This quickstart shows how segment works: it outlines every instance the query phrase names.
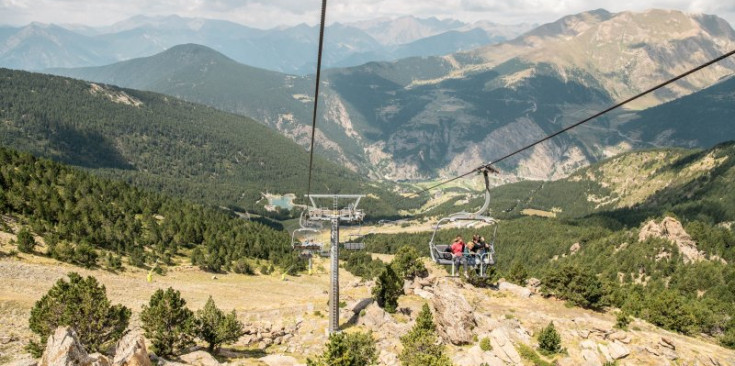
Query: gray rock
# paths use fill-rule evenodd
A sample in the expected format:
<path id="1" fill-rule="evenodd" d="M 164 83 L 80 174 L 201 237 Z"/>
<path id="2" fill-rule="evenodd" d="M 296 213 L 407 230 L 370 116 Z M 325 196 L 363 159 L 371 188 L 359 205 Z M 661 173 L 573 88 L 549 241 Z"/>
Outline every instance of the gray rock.
<path id="1" fill-rule="evenodd" d="M 213 356 L 208 353 L 204 351 L 196 351 L 191 353 L 183 355 L 179 357 L 181 360 L 188 364 L 200 366 L 219 366 L 221 365 Z"/>
<path id="2" fill-rule="evenodd" d="M 615 360 L 623 358 L 629 355 L 631 353 L 630 352 L 627 347 L 626 347 L 621 343 L 617 341 L 615 341 L 609 344 L 609 346 L 610 356 Z"/>
<path id="3" fill-rule="evenodd" d="M 583 365 L 588 366 L 602 366 L 602 363 L 599 358 L 597 352 L 594 351 L 590 349 L 584 349 L 581 353 L 581 355 L 584 361 Z"/>
<path id="4" fill-rule="evenodd" d="M 140 333 L 129 332 L 117 343 L 116 347 L 115 356 L 112 363 L 113 366 L 151 366 L 151 362 L 145 345 L 145 341 L 143 337 Z"/>
<path id="5" fill-rule="evenodd" d="M 38 361 L 34 359 L 23 359 L 21 360 L 17 360 L 10 363 L 5 366 L 36 366 L 38 365 Z"/>
<path id="6" fill-rule="evenodd" d="M 91 366 L 95 360 L 90 358 L 80 343 L 74 330 L 68 327 L 58 327 L 52 335 L 48 338 L 46 348 L 39 363 L 40 366 Z"/>
<path id="7" fill-rule="evenodd" d="M 304 364 L 299 363 L 298 360 L 293 357 L 289 356 L 279 355 L 269 355 L 258 359 L 262 362 L 269 366 L 303 366 Z"/>
<path id="8" fill-rule="evenodd" d="M 662 346 L 668 348 L 672 350 L 676 350 L 676 348 L 673 342 L 673 341 L 666 337 L 661 337 L 661 339 L 659 343 Z"/>
<path id="9" fill-rule="evenodd" d="M 580 341 L 580 345 L 581 349 L 585 350 L 586 349 L 596 351 L 597 349 L 597 343 L 591 340 L 585 340 L 581 342 Z"/>
<path id="10" fill-rule="evenodd" d="M 468 344 L 472 342 L 472 329 L 476 326 L 473 315 L 474 310 L 462 294 L 458 291 L 456 283 L 449 280 L 442 280 L 437 282 L 435 286 L 437 290 L 432 300 L 432 306 L 434 309 L 434 320 L 437 326 L 438 333 L 442 339 L 455 345 Z"/>
<path id="11" fill-rule="evenodd" d="M 607 362 L 613 362 L 614 360 L 611 355 L 609 350 L 608 347 L 602 344 L 598 344 L 598 348 L 600 352 Z"/>
<path id="12" fill-rule="evenodd" d="M 503 366 L 505 363 L 492 353 L 483 351 L 479 346 L 474 346 L 469 349 L 462 352 L 457 353 L 452 360 L 454 365 L 461 366 L 472 366 L 484 364 L 492 366 Z"/>
<path id="13" fill-rule="evenodd" d="M 499 282 L 498 286 L 499 290 L 511 292 L 516 296 L 522 298 L 529 298 L 533 292 L 527 288 L 520 286 L 507 282 Z"/>
<path id="14" fill-rule="evenodd" d="M 400 365 L 400 363 L 397 355 L 394 353 L 383 350 L 381 350 L 378 356 L 378 360 L 380 365 L 391 366 L 396 366 Z"/>
<path id="15" fill-rule="evenodd" d="M 492 353 L 507 364 L 521 364 L 521 358 L 514 346 L 505 328 L 495 328 L 490 334 L 491 344 L 493 348 Z"/>
<path id="16" fill-rule="evenodd" d="M 430 300 L 435 296 L 430 292 L 422 289 L 415 289 L 414 292 L 414 294 L 425 299 Z"/>

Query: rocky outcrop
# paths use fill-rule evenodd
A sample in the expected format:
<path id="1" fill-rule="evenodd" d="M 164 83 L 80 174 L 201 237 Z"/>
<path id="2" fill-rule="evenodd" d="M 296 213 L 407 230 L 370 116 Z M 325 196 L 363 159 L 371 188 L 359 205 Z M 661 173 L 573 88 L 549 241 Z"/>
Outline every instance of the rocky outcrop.
<path id="1" fill-rule="evenodd" d="M 129 332 L 116 344 L 115 356 L 112 363 L 113 366 L 151 366 L 151 362 L 145 345 L 145 340 L 140 333 Z"/>
<path id="2" fill-rule="evenodd" d="M 183 355 L 179 357 L 181 360 L 187 364 L 201 366 L 220 366 L 221 364 L 210 354 L 204 351 L 200 350 Z"/>
<path id="3" fill-rule="evenodd" d="M 532 295 L 532 291 L 528 288 L 520 286 L 504 281 L 499 281 L 498 286 L 499 290 L 511 292 L 516 296 L 522 298 L 528 298 Z"/>
<path id="4" fill-rule="evenodd" d="M 71 327 L 60 327 L 48 338 L 46 347 L 38 366 L 109 366 L 110 362 L 105 356 L 98 354 L 88 355 L 79 341 L 76 333 Z"/>
<path id="5" fill-rule="evenodd" d="M 297 321 L 296 323 L 288 326 L 281 324 L 274 325 L 269 322 L 262 322 L 247 324 L 244 327 L 244 335 L 238 340 L 237 345 L 245 346 L 256 345 L 259 349 L 263 350 L 272 345 L 280 345 L 293 338 L 301 325 L 301 321 Z"/>
<path id="6" fill-rule="evenodd" d="M 434 309 L 434 318 L 439 336 L 446 342 L 456 345 L 468 344 L 472 342 L 472 331 L 476 324 L 473 315 L 473 309 L 466 299 L 459 291 L 456 283 L 448 280 L 439 280 L 435 285 L 435 294 L 431 301 L 432 306 Z"/>
<path id="7" fill-rule="evenodd" d="M 452 360 L 453 364 L 459 366 L 472 366 L 485 364 L 491 366 L 502 366 L 506 364 L 503 361 L 490 352 L 484 351 L 478 346 L 474 346 L 469 349 L 462 352 L 457 353 Z"/>
<path id="8" fill-rule="evenodd" d="M 305 364 L 299 363 L 297 359 L 293 357 L 289 356 L 279 355 L 269 355 L 259 359 L 259 361 L 269 366 L 305 366 Z"/>
<path id="9" fill-rule="evenodd" d="M 644 224 L 639 233 L 638 241 L 644 241 L 649 238 L 662 238 L 670 241 L 676 244 L 683 257 L 684 263 L 691 263 L 700 261 L 705 259 L 705 254 L 697 249 L 696 243 L 692 239 L 690 235 L 686 232 L 679 221 L 671 217 L 667 217 L 659 224 L 652 220 Z"/>

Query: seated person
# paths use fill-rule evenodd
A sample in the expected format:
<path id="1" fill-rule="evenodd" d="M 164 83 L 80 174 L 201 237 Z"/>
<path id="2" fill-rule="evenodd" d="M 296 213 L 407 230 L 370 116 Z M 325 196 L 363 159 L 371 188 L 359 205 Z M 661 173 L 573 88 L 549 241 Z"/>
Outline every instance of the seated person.
<path id="1" fill-rule="evenodd" d="M 454 257 L 454 262 L 456 266 L 463 263 L 465 276 L 467 275 L 467 262 L 464 257 L 465 245 L 461 236 L 457 236 L 454 240 L 451 246 L 452 253 Z"/>

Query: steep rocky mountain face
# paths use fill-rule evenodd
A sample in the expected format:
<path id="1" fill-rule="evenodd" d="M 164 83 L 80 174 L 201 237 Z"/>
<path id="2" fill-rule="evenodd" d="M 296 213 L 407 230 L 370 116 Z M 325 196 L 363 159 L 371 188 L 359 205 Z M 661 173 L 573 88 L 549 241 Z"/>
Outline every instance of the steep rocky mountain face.
<path id="1" fill-rule="evenodd" d="M 107 27 L 94 28 L 79 26 L 62 27 L 54 25 L 33 24 L 19 28 L 7 27 L 0 29 L 0 66 L 34 71 L 57 67 L 78 67 L 97 66 L 156 54 L 176 45 L 191 43 L 206 45 L 244 64 L 287 73 L 306 74 L 315 72 L 319 30 L 317 26 L 300 25 L 262 30 L 227 21 L 198 18 L 183 18 L 178 16 L 156 17 L 137 16 Z M 374 26 L 335 23 L 326 28 L 326 42 L 331 45 L 325 52 L 324 67 L 353 66 L 372 61 L 388 61 L 404 57 L 448 54 L 510 39 L 530 29 L 530 24 L 508 26 L 484 23 L 470 24 L 454 20 L 421 19 L 412 17 L 405 17 L 393 20 L 389 19 L 374 22 Z"/>
<path id="2" fill-rule="evenodd" d="M 376 167 L 375 175 L 402 178 L 415 178 L 463 172 L 481 162 L 491 161 L 582 118 L 735 48 L 735 33 L 725 21 L 714 16 L 690 15 L 675 11 L 652 10 L 642 13 L 611 13 L 599 10 L 567 17 L 540 27 L 512 41 L 467 52 L 427 59 L 408 59 L 389 64 L 372 64 L 350 69 L 332 70 L 329 74 L 331 97 L 345 105 L 346 115 L 341 119 L 351 121 L 360 136 L 366 160 Z M 652 142 L 619 135 L 616 129 L 627 121 L 626 116 L 618 114 L 595 121 L 589 126 L 536 147 L 505 164 L 504 168 L 526 176 L 556 178 L 564 176 L 578 167 L 629 148 Z M 649 107 L 692 93 L 735 71 L 735 61 L 728 59 L 633 104 L 627 108 Z M 669 144 L 665 138 L 657 144 Z M 734 137 L 720 136 L 720 141 Z"/>
<path id="3" fill-rule="evenodd" d="M 434 178 L 462 173 L 480 164 L 494 160 L 596 112 L 734 48 L 735 33 L 726 21 L 710 15 L 690 15 L 675 11 L 653 10 L 641 13 L 611 13 L 599 10 L 566 17 L 535 29 L 512 41 L 440 57 L 412 57 L 393 62 L 369 63 L 356 67 L 327 70 L 324 74 L 317 139 L 321 152 L 351 169 L 377 178 L 400 179 Z M 310 132 L 314 77 L 293 77 L 245 67 L 229 60 L 227 68 L 212 61 L 225 58 L 211 51 L 196 64 L 181 61 L 167 52 L 147 59 L 147 63 L 136 64 L 132 61 L 95 69 L 53 70 L 59 74 L 161 92 L 252 117 L 274 128 L 305 146 Z M 627 106 L 628 110 L 615 112 L 509 159 L 500 165 L 507 173 L 542 179 L 564 177 L 579 167 L 636 147 L 679 145 L 707 147 L 735 136 L 709 133 L 711 120 L 703 121 L 686 143 L 675 136 L 685 136 L 691 123 L 686 114 L 667 112 L 674 104 L 640 112 L 640 118 L 634 111 L 666 102 L 693 93 L 735 72 L 735 62 L 730 58 Z M 719 115 L 733 103 L 725 82 L 718 97 L 707 99 L 721 107 L 710 107 L 711 115 Z M 379 38 L 378 28 L 399 37 L 390 27 L 364 24 L 360 25 L 366 33 Z M 406 40 L 427 35 L 427 26 L 414 25 Z M 663 128 L 662 113 L 676 114 L 681 118 Z M 163 71 L 146 73 L 153 66 Z M 414 41 L 431 43 L 431 37 Z M 450 37 L 446 32 L 432 37 Z"/>

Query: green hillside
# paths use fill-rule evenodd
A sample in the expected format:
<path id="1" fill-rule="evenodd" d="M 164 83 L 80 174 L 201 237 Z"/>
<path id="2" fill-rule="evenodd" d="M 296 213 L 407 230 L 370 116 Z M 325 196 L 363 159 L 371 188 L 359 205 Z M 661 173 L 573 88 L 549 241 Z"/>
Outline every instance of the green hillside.
<path id="1" fill-rule="evenodd" d="M 20 241 L 21 232 L 32 232 L 44 238 L 47 249 L 46 254 L 57 259 L 89 267 L 103 265 L 116 269 L 120 268 L 120 257 L 127 256 L 129 264 L 142 267 L 155 264 L 168 265 L 178 262 L 180 256 L 198 252 L 198 264 L 212 271 L 229 270 L 241 258 L 268 259 L 287 268 L 296 259 L 291 251 L 288 234 L 257 223 L 245 221 L 225 211 L 138 189 L 121 182 L 97 177 L 85 172 L 48 160 L 0 147 L 0 230 L 12 232 L 16 230 Z M 99 255 L 106 252 L 107 256 L 98 260 Z"/>
<path id="2" fill-rule="evenodd" d="M 279 193 L 296 193 L 299 198 L 306 192 L 308 153 L 291 141 L 251 119 L 218 111 L 212 108 L 185 102 L 157 94 L 88 83 L 66 78 L 0 69 L 0 144 L 66 163 L 92 169 L 95 173 L 106 177 L 121 178 L 138 186 L 203 202 L 244 209 L 255 209 L 262 192 Z M 379 198 L 366 200 L 365 205 L 372 213 L 391 214 L 396 213 L 388 202 L 395 201 L 393 194 L 368 182 L 347 170 L 316 157 L 313 187 L 321 192 L 373 193 Z"/>
<path id="3" fill-rule="evenodd" d="M 735 218 L 735 143 L 730 142 L 702 151 L 662 149 L 630 152 L 580 170 L 567 179 L 551 182 L 521 182 L 494 189 L 492 209 L 495 216 L 501 218 L 496 243 L 497 260 L 496 275 L 518 282 L 530 276 L 540 279 L 545 292 L 580 306 L 593 308 L 616 307 L 624 312 L 665 328 L 687 334 L 703 333 L 718 338 L 726 346 L 735 347 L 735 238 L 731 225 Z M 667 215 L 681 222 L 685 237 L 689 237 L 703 257 L 698 260 L 688 260 L 688 254 L 672 241 L 661 238 L 640 239 L 639 234 L 652 220 L 659 222 Z M 364 240 L 369 251 L 392 253 L 404 245 L 412 245 L 427 256 L 430 233 L 388 235 L 368 235 Z M 486 228 L 455 228 L 438 233 L 439 242 L 448 242 L 456 235 L 468 237 L 477 232 L 489 239 L 491 232 Z M 525 208 L 557 212 L 556 218 L 524 217 L 520 212 Z M 449 204 L 437 208 L 435 214 L 468 209 L 481 203 L 478 199 L 460 207 Z"/>
<path id="4" fill-rule="evenodd" d="M 664 143 L 669 146 L 694 147 L 706 148 L 721 142 L 723 136 L 735 137 L 735 82 L 735 78 L 730 77 L 708 88 L 688 96 L 637 113 L 631 120 L 620 127 L 620 131 L 633 138 L 658 144 Z"/>

